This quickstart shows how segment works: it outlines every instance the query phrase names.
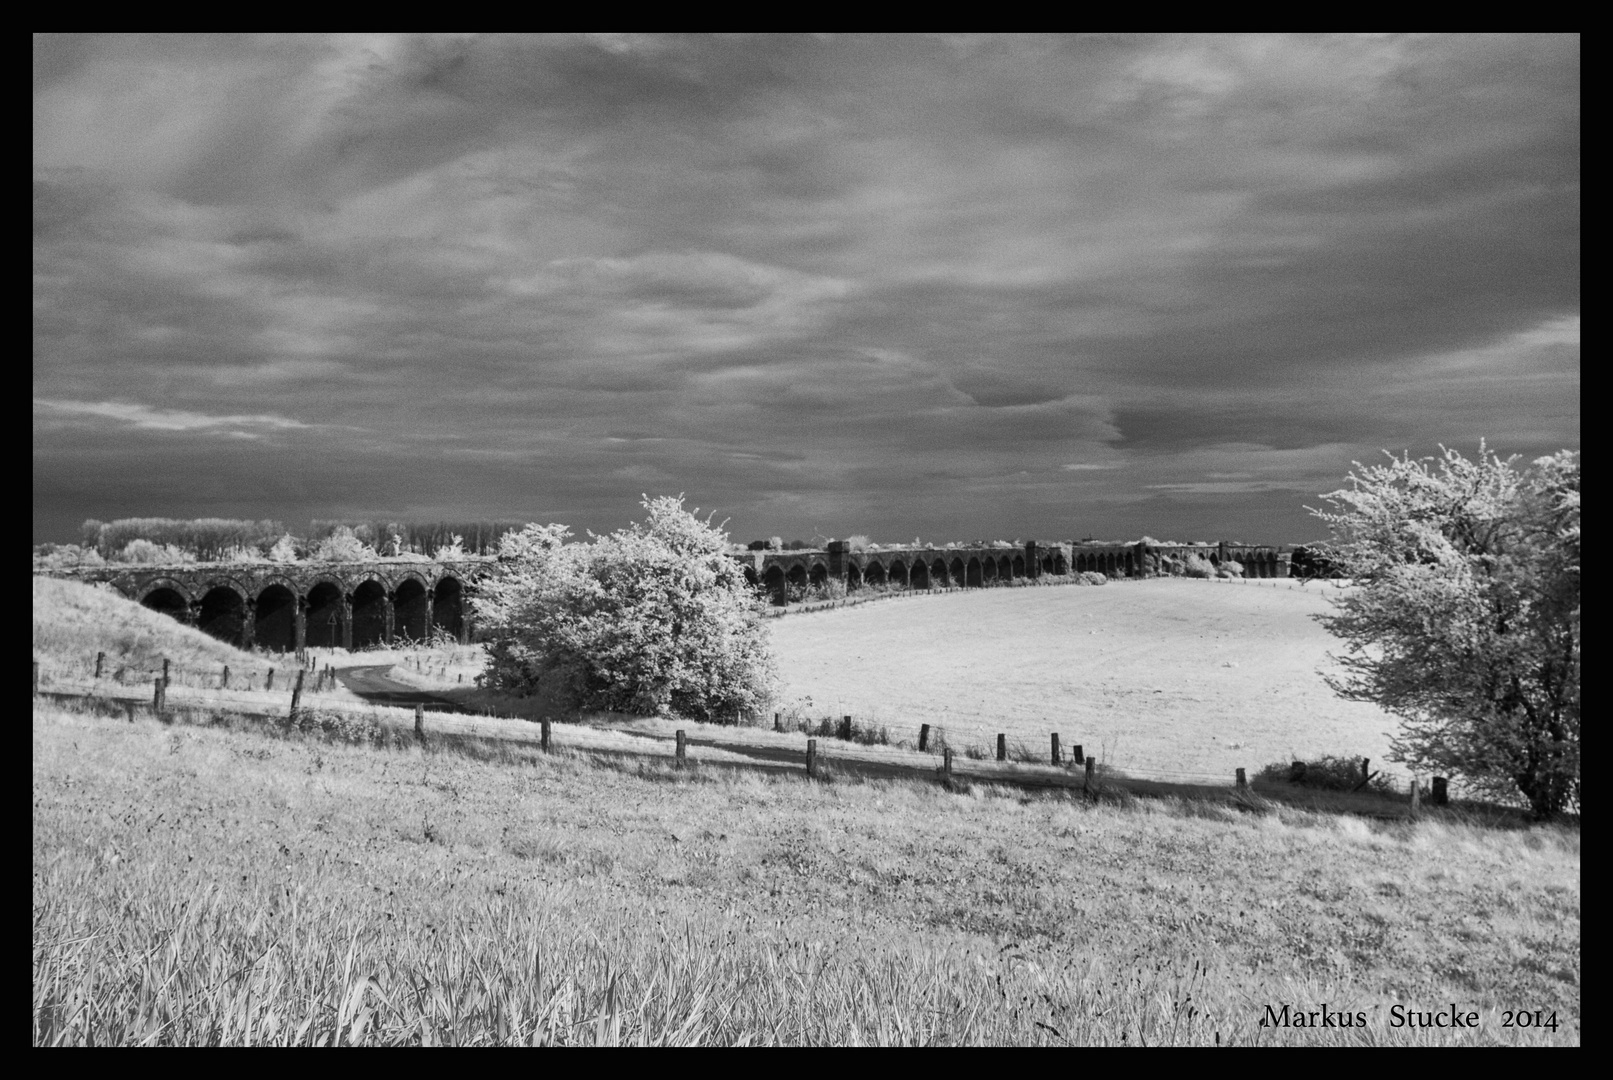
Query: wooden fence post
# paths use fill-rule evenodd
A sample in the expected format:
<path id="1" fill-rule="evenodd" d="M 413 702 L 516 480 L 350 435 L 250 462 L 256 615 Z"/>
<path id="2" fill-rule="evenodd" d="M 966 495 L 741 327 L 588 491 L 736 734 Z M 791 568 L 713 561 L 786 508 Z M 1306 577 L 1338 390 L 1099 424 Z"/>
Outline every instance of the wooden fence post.
<path id="1" fill-rule="evenodd" d="M 221 677 L 221 689 L 227 689 L 229 685 L 230 670 L 228 666 L 224 664 Z"/>
<path id="2" fill-rule="evenodd" d="M 1248 788 L 1245 768 L 1241 767 L 1236 769 L 1236 786 L 1239 791 L 1244 791 Z"/>
<path id="3" fill-rule="evenodd" d="M 1006 737 L 1004 733 L 997 734 L 997 741 L 996 758 L 999 762 L 1006 761 L 1007 756 Z"/>
<path id="4" fill-rule="evenodd" d="M 32 690 L 33 696 L 37 697 L 39 692 L 39 675 L 40 665 L 37 660 L 32 662 Z"/>
<path id="5" fill-rule="evenodd" d="M 676 761 L 680 766 L 686 761 L 686 737 L 684 729 L 679 729 L 675 732 L 676 742 Z"/>
<path id="6" fill-rule="evenodd" d="M 930 725 L 927 723 L 922 724 L 919 736 L 918 749 L 922 752 L 927 751 L 928 742 L 930 730 Z"/>
<path id="7" fill-rule="evenodd" d="M 815 770 L 817 747 L 817 740 L 814 738 L 809 738 L 807 743 L 806 760 L 806 770 L 809 778 L 815 777 Z"/>
<path id="8" fill-rule="evenodd" d="M 1410 812 L 1412 816 L 1416 816 L 1420 808 L 1420 795 L 1418 782 L 1418 778 L 1414 773 L 1411 778 L 1410 807 Z"/>
<path id="9" fill-rule="evenodd" d="M 1083 764 L 1086 759 L 1083 752 L 1083 746 L 1080 744 L 1074 744 L 1072 748 L 1072 754 L 1071 759 L 1074 764 Z"/>
<path id="10" fill-rule="evenodd" d="M 163 673 L 162 678 L 165 687 L 170 685 L 170 661 L 166 656 L 163 660 Z"/>
<path id="11" fill-rule="evenodd" d="M 852 739 L 853 726 L 852 725 L 852 717 L 848 715 L 844 715 L 842 719 L 839 737 L 843 740 L 848 741 Z"/>
<path id="12" fill-rule="evenodd" d="M 275 672 L 273 668 L 270 668 L 267 673 L 265 691 L 272 691 Z"/>
<path id="13" fill-rule="evenodd" d="M 96 660 L 94 678 L 98 680 L 102 677 L 105 655 L 104 651 L 98 651 L 96 655 Z"/>
<path id="14" fill-rule="evenodd" d="M 547 753 L 550 749 L 551 729 L 551 721 L 546 718 L 541 721 L 541 728 L 540 737 L 542 750 Z"/>
<path id="15" fill-rule="evenodd" d="M 1432 782 L 1431 802 L 1437 806 L 1444 806 L 1448 804 L 1448 777 L 1434 776 Z"/>
<path id="16" fill-rule="evenodd" d="M 1055 732 L 1051 734 L 1051 764 L 1056 765 L 1061 764 L 1061 755 L 1059 734 Z"/>
<path id="17" fill-rule="evenodd" d="M 414 708 L 414 727 L 416 739 L 421 742 L 425 742 L 424 715 L 424 709 L 423 705 L 417 703 Z"/>
<path id="18" fill-rule="evenodd" d="M 1085 761 L 1085 770 L 1083 786 L 1083 793 L 1090 797 L 1095 786 L 1095 758 L 1087 758 Z"/>
<path id="19" fill-rule="evenodd" d="M 126 714 L 127 722 L 133 725 L 135 718 L 135 702 L 126 700 L 123 703 Z"/>
<path id="20" fill-rule="evenodd" d="M 165 710 L 165 696 L 166 686 L 162 678 L 158 677 L 154 681 L 154 689 L 153 708 L 160 720 Z"/>
<path id="21" fill-rule="evenodd" d="M 949 746 L 943 749 L 943 770 L 944 774 L 950 776 L 953 771 L 953 751 Z"/>
<path id="22" fill-rule="evenodd" d="M 782 713 L 776 711 L 774 715 L 774 732 L 783 732 L 782 719 Z"/>
<path id="23" fill-rule="evenodd" d="M 290 720 L 295 721 L 296 719 L 305 676 L 305 669 L 299 669 L 296 678 L 292 694 L 290 709 L 288 716 Z"/>
<path id="24" fill-rule="evenodd" d="M 1364 786 L 1371 778 L 1369 771 L 1369 759 L 1363 756 L 1362 761 L 1362 767 L 1360 784 Z"/>

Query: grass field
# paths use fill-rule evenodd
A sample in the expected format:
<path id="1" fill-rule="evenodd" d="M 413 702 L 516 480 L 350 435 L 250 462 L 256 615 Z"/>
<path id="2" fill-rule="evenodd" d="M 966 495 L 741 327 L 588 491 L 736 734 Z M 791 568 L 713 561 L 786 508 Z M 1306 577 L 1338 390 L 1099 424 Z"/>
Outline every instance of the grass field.
<path id="1" fill-rule="evenodd" d="M 411 712 L 322 698 L 311 709 L 348 709 L 401 738 L 350 746 L 260 722 L 210 723 L 219 708 L 285 707 L 286 694 L 175 685 L 180 724 L 111 716 L 35 701 L 33 733 L 33 1040 L 34 1044 L 815 1043 L 1579 1043 L 1579 827 L 1490 828 L 1457 812 L 1392 823 L 1219 797 L 1081 800 L 993 787 L 993 772 L 1042 768 L 970 761 L 972 788 L 951 794 L 932 781 L 836 781 L 835 759 L 925 760 L 908 749 L 827 743 L 829 782 L 741 765 L 742 756 L 699 745 L 692 765 L 674 769 L 667 735 L 681 725 L 697 740 L 724 731 L 735 746 L 799 747 L 806 737 L 639 718 L 557 727 L 555 753 L 538 752 L 530 723 L 433 716 L 429 747 L 413 744 Z M 858 672 L 857 642 L 887 623 L 901 652 L 939 661 L 995 647 L 994 678 L 1033 717 L 1067 712 L 1014 680 L 1042 678 L 1034 649 L 1057 658 L 1060 633 L 1108 656 L 1071 686 L 1114 687 L 1114 705 L 1088 714 L 1122 724 L 1122 689 L 1148 669 L 1122 654 L 1150 624 L 1179 656 L 1178 671 L 1155 670 L 1151 687 L 1206 699 L 1226 724 L 1255 719 L 1228 743 L 1282 722 L 1281 709 L 1257 710 L 1267 675 L 1218 665 L 1226 654 L 1326 649 L 1304 611 L 1315 598 L 1268 587 L 1167 582 L 924 597 L 772 622 L 788 678 L 814 663 Z M 78 682 L 97 648 L 133 668 L 170 656 L 199 670 L 260 661 L 102 591 L 35 580 L 34 645 L 48 684 Z M 951 682 L 892 680 L 875 700 L 895 727 L 901 692 L 956 733 L 969 731 Z M 1393 1006 L 1436 1009 L 1453 1003 L 1481 1012 L 1479 1029 L 1419 1031 L 1389 1026 Z M 1365 1029 L 1262 1028 L 1265 1009 L 1311 1010 L 1364 1012 Z M 1502 1028 L 1503 1009 L 1545 1010 L 1556 1031 Z M 1129 728 L 1168 746 L 1167 724 L 1138 708 Z M 414 652 L 327 658 L 413 668 Z M 996 597 L 1030 605 L 1021 637 Z M 1325 711 L 1326 688 L 1285 691 Z M 1319 742 L 1290 748 L 1339 749 L 1347 724 Z M 1004 728 L 1008 710 L 986 715 L 981 734 Z M 417 655 L 438 665 L 470 662 L 443 652 Z M 1221 672 L 1218 694 L 1198 686 Z"/>
<path id="2" fill-rule="evenodd" d="M 1379 828 L 1358 819 L 1285 812 L 1246 816 L 1230 808 L 1155 799 L 1122 807 L 899 783 L 842 784 L 614 763 L 568 752 L 373 750 L 232 730 L 137 723 L 36 705 L 33 736 L 33 1043 L 534 1043 L 1579 1043 L 1579 836 L 1560 827 L 1498 832 L 1435 822 Z M 1394 1003 L 1430 1010 L 1454 1003 L 1482 1014 L 1476 1031 L 1412 1031 L 1388 1026 Z M 1366 1029 L 1261 1028 L 1265 1007 L 1316 1010 L 1365 1012 Z M 1556 1032 L 1501 1028 L 1506 1008 L 1555 1012 Z"/>
<path id="3" fill-rule="evenodd" d="M 987 745 L 1001 732 L 1041 752 L 1053 731 L 1135 775 L 1231 777 L 1235 769 L 1332 753 L 1383 760 L 1395 719 L 1370 705 L 1340 701 L 1317 674 L 1337 644 L 1310 616 L 1328 609 L 1321 585 L 1282 580 L 1221 582 L 1168 578 L 1077 588 L 966 591 L 808 614 L 771 622 L 788 708 L 813 715 L 853 715 L 913 738 L 922 722 L 942 726 L 952 742 Z"/>

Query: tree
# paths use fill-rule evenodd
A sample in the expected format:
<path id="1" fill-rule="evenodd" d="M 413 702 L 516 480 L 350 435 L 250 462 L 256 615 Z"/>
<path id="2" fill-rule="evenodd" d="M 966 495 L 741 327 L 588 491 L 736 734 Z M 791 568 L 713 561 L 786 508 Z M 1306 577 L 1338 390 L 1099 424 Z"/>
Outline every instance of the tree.
<path id="1" fill-rule="evenodd" d="M 475 611 L 495 636 L 486 677 L 490 685 L 520 693 L 542 693 L 565 707 L 649 714 L 671 713 L 703 720 L 731 721 L 738 711 L 759 708 L 771 698 L 775 676 L 761 605 L 737 561 L 728 555 L 727 534 L 683 509 L 683 497 L 644 498 L 647 520 L 588 543 L 566 543 L 571 532 L 561 525 L 532 525 L 500 539 L 497 574 L 480 588 Z"/>
<path id="2" fill-rule="evenodd" d="M 1459 775 L 1481 792 L 1523 795 L 1537 819 L 1580 805 L 1580 593 L 1578 452 L 1565 451 L 1536 460 L 1529 470 L 1487 454 L 1482 444 L 1476 462 L 1442 446 L 1442 457 L 1414 460 L 1407 456 L 1368 469 L 1356 462 L 1349 488 L 1323 496 L 1334 511 L 1312 510 L 1334 533 L 1326 554 L 1354 584 L 1319 621 L 1345 644 L 1341 675 L 1327 680 L 1345 698 L 1376 703 L 1402 719 L 1390 756 L 1416 768 Z"/>

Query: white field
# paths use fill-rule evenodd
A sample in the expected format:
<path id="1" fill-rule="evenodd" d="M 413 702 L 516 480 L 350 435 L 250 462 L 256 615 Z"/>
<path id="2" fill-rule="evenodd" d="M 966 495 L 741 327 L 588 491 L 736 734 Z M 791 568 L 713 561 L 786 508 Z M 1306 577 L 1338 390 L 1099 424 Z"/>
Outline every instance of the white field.
<path id="1" fill-rule="evenodd" d="M 1396 719 L 1372 705 L 1340 700 L 1318 674 L 1341 645 L 1314 620 L 1338 589 L 1288 580 L 1215 582 L 1187 579 L 1152 579 L 1090 587 L 965 591 L 789 616 L 770 622 L 783 683 L 783 706 L 813 717 L 846 715 L 889 727 L 892 738 L 915 739 L 921 722 L 942 726 L 951 744 L 993 745 L 998 732 L 1045 751 L 1051 732 L 1135 776 L 1230 778 L 1236 769 L 1330 753 L 1384 760 Z"/>

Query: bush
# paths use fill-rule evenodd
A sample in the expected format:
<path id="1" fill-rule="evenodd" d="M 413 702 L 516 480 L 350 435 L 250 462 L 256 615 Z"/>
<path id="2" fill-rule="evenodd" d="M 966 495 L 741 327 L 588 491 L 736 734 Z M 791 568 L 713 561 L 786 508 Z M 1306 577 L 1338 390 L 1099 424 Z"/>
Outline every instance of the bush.
<path id="1" fill-rule="evenodd" d="M 311 553 L 311 558 L 316 561 L 329 562 L 351 562 L 372 560 L 379 557 L 375 549 L 363 541 L 355 532 L 353 528 L 346 526 L 338 526 L 331 534 L 318 542 Z"/>
<path id="2" fill-rule="evenodd" d="M 1257 775 L 1257 779 L 1273 782 L 1285 782 L 1309 788 L 1336 791 L 1353 791 L 1362 781 L 1361 759 L 1332 755 L 1325 755 L 1308 761 L 1295 760 L 1287 764 L 1274 763 L 1264 766 Z M 1394 784 L 1379 770 L 1366 785 L 1366 790 L 1381 794 L 1394 794 Z"/>
<path id="3" fill-rule="evenodd" d="M 128 542 L 117 555 L 116 562 L 144 565 L 169 565 L 197 562 L 196 554 L 181 550 L 170 545 L 159 545 L 144 539 L 136 539 Z"/>
<path id="4" fill-rule="evenodd" d="M 1106 584 L 1108 579 L 1103 573 L 1094 571 L 1084 571 L 1074 576 L 1077 585 L 1102 585 Z"/>
<path id="5" fill-rule="evenodd" d="M 1219 565 L 1216 575 L 1221 578 L 1242 578 L 1244 574 L 1244 568 L 1242 564 L 1234 560 L 1226 560 Z"/>
<path id="6" fill-rule="evenodd" d="M 82 567 L 93 567 L 105 565 L 105 561 L 95 547 L 83 547 L 73 544 L 57 544 L 48 543 L 35 546 L 33 565 L 35 570 L 55 570 Z"/>
<path id="7" fill-rule="evenodd" d="M 1208 579 L 1215 577 L 1216 567 L 1212 562 L 1197 552 L 1188 554 L 1185 559 L 1175 560 L 1176 565 L 1180 566 L 1180 575 L 1194 578 Z"/>
<path id="8" fill-rule="evenodd" d="M 540 693 L 567 708 L 675 715 L 720 722 L 760 708 L 772 698 L 775 674 L 760 602 L 746 582 L 740 565 L 727 555 L 727 535 L 683 509 L 681 497 L 644 498 L 647 520 L 586 544 L 565 542 L 571 533 L 562 525 L 530 525 L 501 539 L 497 569 L 473 601 L 478 617 L 495 640 L 484 680 L 487 685 L 519 693 Z"/>

